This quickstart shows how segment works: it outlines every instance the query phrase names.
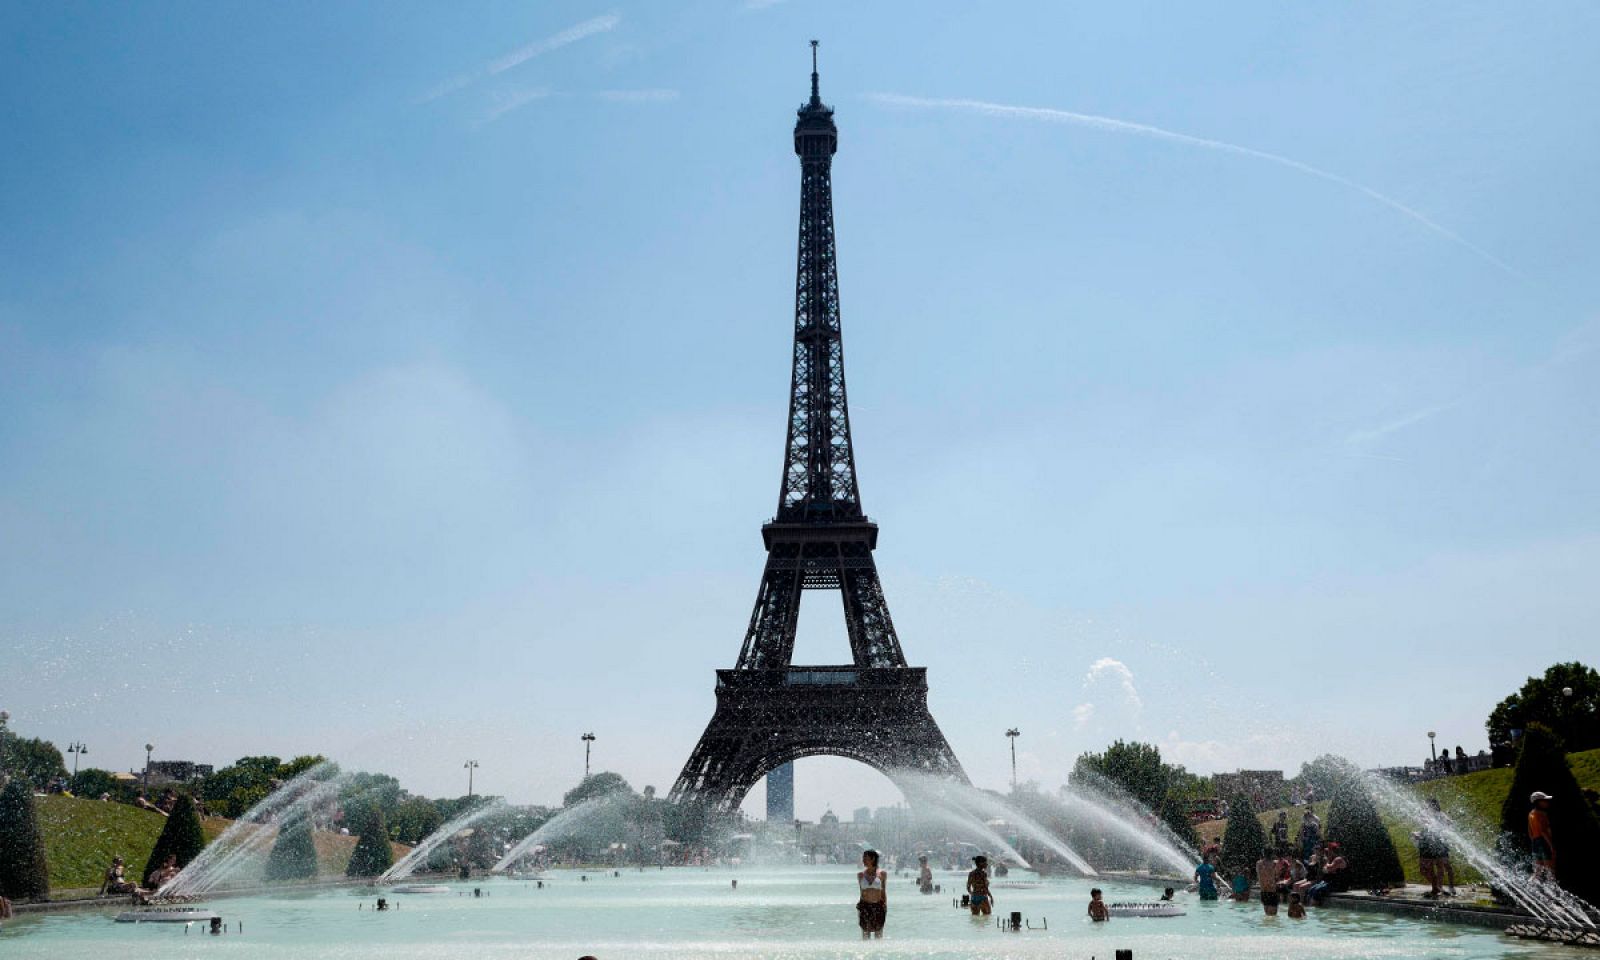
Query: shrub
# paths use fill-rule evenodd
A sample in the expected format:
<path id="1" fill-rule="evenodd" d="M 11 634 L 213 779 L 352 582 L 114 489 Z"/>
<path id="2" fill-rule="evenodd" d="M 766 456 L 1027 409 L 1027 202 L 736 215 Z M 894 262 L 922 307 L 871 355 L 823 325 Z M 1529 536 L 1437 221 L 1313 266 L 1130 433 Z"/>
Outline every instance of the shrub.
<path id="1" fill-rule="evenodd" d="M 317 874 L 317 857 L 313 839 L 311 821 L 306 815 L 295 815 L 283 823 L 269 855 L 265 870 L 265 878 L 269 881 L 301 880 L 315 878 Z"/>
<path id="2" fill-rule="evenodd" d="M 346 875 L 350 877 L 377 877 L 393 865 L 393 854 L 382 810 L 373 805 L 358 818 L 359 838 L 346 869 Z"/>
<path id="3" fill-rule="evenodd" d="M 1549 812 L 1557 878 L 1565 888 L 1591 902 L 1600 899 L 1600 877 L 1595 874 L 1594 865 L 1600 854 L 1600 827 L 1573 774 L 1561 740 L 1548 728 L 1536 723 L 1529 725 L 1523 736 L 1509 793 L 1502 806 L 1501 823 L 1503 848 L 1523 856 L 1529 854 L 1528 815 L 1531 809 L 1530 796 L 1535 790 L 1552 795 Z"/>
<path id="4" fill-rule="evenodd" d="M 150 855 L 143 872 L 143 884 L 150 887 L 152 874 L 161 867 L 169 855 L 176 856 L 179 868 L 185 867 L 201 853 L 206 843 L 194 802 L 189 796 L 180 794 Z"/>
<path id="5" fill-rule="evenodd" d="M 1174 791 L 1170 791 L 1162 804 L 1159 815 L 1161 821 L 1171 833 L 1191 851 L 1199 848 L 1199 837 L 1188 815 L 1187 803 Z"/>
<path id="6" fill-rule="evenodd" d="M 1225 876 L 1230 877 L 1241 871 L 1253 876 L 1252 866 L 1261 856 L 1268 844 L 1267 836 L 1252 802 L 1247 794 L 1241 791 L 1228 800 L 1228 818 L 1222 841 L 1219 868 Z"/>
<path id="7" fill-rule="evenodd" d="M 1342 778 L 1334 787 L 1326 831 L 1327 840 L 1340 843 L 1340 853 L 1347 859 L 1348 867 L 1345 877 L 1351 888 L 1360 889 L 1404 883 L 1404 872 L 1394 843 L 1380 817 L 1362 776 L 1355 774 Z"/>
<path id="8" fill-rule="evenodd" d="M 43 840 L 39 828 L 31 783 L 25 777 L 13 777 L 0 793 L 0 895 L 20 900 L 48 898 L 49 890 L 48 871 Z"/>

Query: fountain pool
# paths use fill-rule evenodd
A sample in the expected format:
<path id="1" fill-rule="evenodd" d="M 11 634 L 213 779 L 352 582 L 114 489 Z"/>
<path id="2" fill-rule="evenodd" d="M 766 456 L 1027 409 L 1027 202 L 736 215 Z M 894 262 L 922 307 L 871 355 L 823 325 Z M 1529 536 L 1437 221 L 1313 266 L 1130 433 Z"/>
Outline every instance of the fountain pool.
<path id="1" fill-rule="evenodd" d="M 550 871 L 541 890 L 533 881 L 505 876 L 449 883 L 445 894 L 387 898 L 399 908 L 380 913 L 371 910 L 376 897 L 391 892 L 387 886 L 326 888 L 271 896 L 212 899 L 207 905 L 244 932 L 212 937 L 200 925 L 116 924 L 113 917 L 123 909 L 21 917 L 0 929 L 0 955 L 10 960 L 101 960 L 106 956 L 227 957 L 231 960 L 499 960 L 573 960 L 587 953 L 600 958 L 819 960 L 893 957 L 943 960 L 1113 957 L 1117 948 L 1130 948 L 1139 960 L 1214 960 L 1218 958 L 1426 958 L 1430 960 L 1486 960 L 1490 958 L 1582 958 L 1587 952 L 1511 940 L 1493 931 L 1330 909 L 1315 911 L 1304 921 L 1264 917 L 1258 904 L 1201 903 L 1190 894 L 1177 894 L 1186 916 L 1090 923 L 1084 915 L 1090 885 L 1100 886 L 1110 902 L 1153 899 L 1151 887 L 1106 879 L 1038 878 L 1020 869 L 996 883 L 997 912 L 1021 911 L 1035 926 L 1047 917 L 1049 931 L 1003 932 L 951 906 L 952 893 L 962 886 L 963 874 L 939 871 L 944 893 L 922 897 L 905 877 L 892 879 L 886 939 L 863 944 L 855 923 L 853 869 L 847 866 L 711 869 Z"/>

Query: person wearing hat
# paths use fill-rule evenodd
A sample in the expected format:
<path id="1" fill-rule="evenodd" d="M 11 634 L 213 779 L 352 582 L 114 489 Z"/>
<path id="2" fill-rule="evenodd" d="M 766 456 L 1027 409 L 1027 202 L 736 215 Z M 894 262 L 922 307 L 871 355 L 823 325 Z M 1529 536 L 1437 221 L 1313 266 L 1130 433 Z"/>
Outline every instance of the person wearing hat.
<path id="1" fill-rule="evenodd" d="M 1532 879 L 1554 881 L 1555 852 L 1549 815 L 1549 805 L 1553 797 L 1541 791 L 1534 791 L 1530 797 L 1531 808 L 1528 819 L 1528 832 L 1534 864 Z"/>
<path id="2" fill-rule="evenodd" d="M 969 897 L 970 912 L 974 916 L 989 916 L 992 911 L 993 899 L 990 891 L 986 856 L 980 855 L 972 857 L 975 867 L 969 873 L 966 886 Z"/>

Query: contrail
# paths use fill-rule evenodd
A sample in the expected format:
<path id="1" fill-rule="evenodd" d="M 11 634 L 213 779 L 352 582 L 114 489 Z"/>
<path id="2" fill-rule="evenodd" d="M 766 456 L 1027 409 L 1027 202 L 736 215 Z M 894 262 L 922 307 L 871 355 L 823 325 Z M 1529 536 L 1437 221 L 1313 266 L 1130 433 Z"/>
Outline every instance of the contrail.
<path id="1" fill-rule="evenodd" d="M 480 69 L 450 78 L 419 98 L 418 103 L 432 102 L 465 87 L 485 77 L 500 74 L 529 60 L 578 41 L 594 34 L 612 30 L 622 22 L 622 16 L 615 14 L 608 14 L 589 19 L 543 39 L 536 41 L 491 61 Z"/>
<path id="2" fill-rule="evenodd" d="M 1357 191 L 1475 254 L 1508 274 L 1521 279 L 1523 274 L 1493 254 L 1433 220 L 1423 213 L 1369 187 L 1334 173 L 1288 157 L 1226 142 L 1176 132 L 1157 127 L 1103 116 L 1050 108 L 1016 106 L 970 99 L 941 99 L 916 97 L 891 93 L 867 94 L 868 99 L 891 106 L 971 112 L 994 116 L 1072 124 L 1109 132 L 1142 136 L 1244 156 L 1273 163 Z"/>
<path id="3" fill-rule="evenodd" d="M 532 43 L 488 64 L 486 69 L 489 74 L 498 74 L 540 55 L 570 44 L 596 33 L 608 31 L 615 28 L 621 21 L 621 15 L 607 14 L 583 22 L 542 40 Z"/>

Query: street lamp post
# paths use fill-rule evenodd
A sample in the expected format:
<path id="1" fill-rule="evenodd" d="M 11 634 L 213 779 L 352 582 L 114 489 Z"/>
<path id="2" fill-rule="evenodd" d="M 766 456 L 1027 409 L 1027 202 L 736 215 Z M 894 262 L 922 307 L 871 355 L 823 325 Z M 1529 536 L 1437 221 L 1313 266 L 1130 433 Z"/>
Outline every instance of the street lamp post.
<path id="1" fill-rule="evenodd" d="M 68 746 L 68 753 L 75 755 L 74 756 L 73 777 L 75 781 L 78 772 L 78 768 L 80 757 L 88 751 L 85 743 L 74 741 Z"/>
<path id="2" fill-rule="evenodd" d="M 145 747 L 147 754 L 147 759 L 143 776 L 143 785 L 147 790 L 149 785 L 148 780 L 150 772 L 151 760 L 151 755 L 153 751 L 153 744 L 147 743 Z"/>
<path id="3" fill-rule="evenodd" d="M 1013 793 L 1017 788 L 1017 778 L 1016 761 L 1015 740 L 1020 734 L 1020 729 L 1013 727 L 1006 730 L 1006 735 L 1010 742 L 1012 773 L 1012 783 Z"/>
<path id="4" fill-rule="evenodd" d="M 590 764 L 592 743 L 597 739 L 593 732 L 588 732 L 580 736 L 585 745 L 585 772 L 584 777 L 586 781 L 590 777 Z"/>
<path id="5" fill-rule="evenodd" d="M 467 771 L 469 776 L 469 787 L 467 797 L 470 802 L 473 795 L 473 774 L 475 770 L 479 765 L 478 761 L 474 760 L 469 760 L 464 763 L 464 767 Z"/>
<path id="6" fill-rule="evenodd" d="M 1430 749 L 1433 761 L 1437 764 L 1437 753 L 1435 743 L 1436 731 L 1429 731 L 1428 736 L 1430 740 Z"/>

